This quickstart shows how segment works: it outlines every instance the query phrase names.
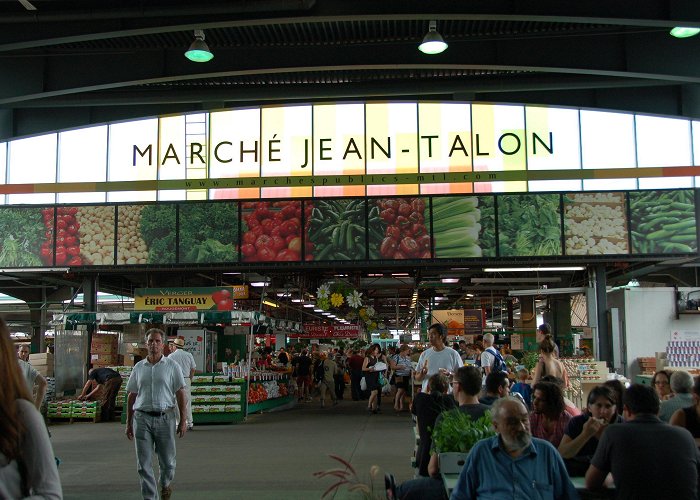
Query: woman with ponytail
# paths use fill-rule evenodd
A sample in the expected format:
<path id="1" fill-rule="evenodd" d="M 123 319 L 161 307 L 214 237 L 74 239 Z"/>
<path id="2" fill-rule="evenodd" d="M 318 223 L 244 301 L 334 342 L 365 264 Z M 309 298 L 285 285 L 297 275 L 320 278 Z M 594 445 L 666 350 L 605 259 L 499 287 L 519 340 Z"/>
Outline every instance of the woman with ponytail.
<path id="1" fill-rule="evenodd" d="M 555 350 L 555 344 L 551 335 L 547 333 L 539 344 L 541 356 L 539 361 L 536 366 L 532 384 L 533 386 L 537 383 L 546 375 L 557 377 L 563 380 L 565 388 L 569 386 L 569 380 L 567 372 L 562 362 L 557 359 L 554 354 Z"/>

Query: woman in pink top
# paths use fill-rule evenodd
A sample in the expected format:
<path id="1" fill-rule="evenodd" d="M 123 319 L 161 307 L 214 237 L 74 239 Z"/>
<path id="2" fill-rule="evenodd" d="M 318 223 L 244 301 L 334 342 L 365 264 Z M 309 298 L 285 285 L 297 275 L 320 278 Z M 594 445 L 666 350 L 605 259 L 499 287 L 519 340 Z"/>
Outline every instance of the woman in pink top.
<path id="1" fill-rule="evenodd" d="M 565 410 L 563 393 L 561 389 L 557 384 L 549 382 L 540 382 L 534 385 L 534 390 L 532 404 L 533 412 L 530 416 L 530 424 L 532 436 L 549 441 L 555 448 L 559 446 L 565 431 L 567 425 L 571 417 Z"/>

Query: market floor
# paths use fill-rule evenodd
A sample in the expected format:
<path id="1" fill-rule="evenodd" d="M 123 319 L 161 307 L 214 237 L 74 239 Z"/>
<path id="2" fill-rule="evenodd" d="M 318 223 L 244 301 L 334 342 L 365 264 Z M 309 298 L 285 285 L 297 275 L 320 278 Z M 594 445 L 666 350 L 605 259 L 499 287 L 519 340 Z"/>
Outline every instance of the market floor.
<path id="1" fill-rule="evenodd" d="M 314 472 L 339 467 L 338 463 L 328 457 L 332 454 L 349 460 L 363 482 L 369 482 L 370 468 L 376 464 L 383 470 L 374 482 L 375 492 L 383 499 L 383 471 L 392 472 L 399 482 L 414 477 L 409 461 L 413 451 L 412 421 L 409 414 L 395 415 L 388 400 L 383 403 L 384 414 L 368 415 L 365 401 L 356 402 L 344 400 L 334 407 L 321 408 L 318 402 L 304 403 L 289 410 L 249 416 L 247 423 L 235 425 L 200 425 L 178 442 L 177 471 L 173 484 L 173 499 L 226 499 L 285 500 L 318 499 L 334 481 L 329 477 L 318 479 L 313 476 Z M 118 423 L 80 423 L 51 424 L 52 442 L 55 452 L 61 461 L 59 469 L 65 499 L 127 500 L 140 498 L 134 446 L 124 435 L 124 426 Z M 360 497 L 342 491 L 333 498 L 337 500 Z"/>

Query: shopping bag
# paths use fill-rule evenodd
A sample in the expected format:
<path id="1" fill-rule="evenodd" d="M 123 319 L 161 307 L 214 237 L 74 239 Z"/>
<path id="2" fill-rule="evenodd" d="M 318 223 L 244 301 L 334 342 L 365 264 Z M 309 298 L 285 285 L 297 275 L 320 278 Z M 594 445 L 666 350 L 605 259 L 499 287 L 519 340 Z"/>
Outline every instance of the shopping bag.
<path id="1" fill-rule="evenodd" d="M 365 377 L 362 377 L 361 381 L 360 382 L 360 388 L 362 391 L 366 391 L 367 389 L 367 383 Z"/>

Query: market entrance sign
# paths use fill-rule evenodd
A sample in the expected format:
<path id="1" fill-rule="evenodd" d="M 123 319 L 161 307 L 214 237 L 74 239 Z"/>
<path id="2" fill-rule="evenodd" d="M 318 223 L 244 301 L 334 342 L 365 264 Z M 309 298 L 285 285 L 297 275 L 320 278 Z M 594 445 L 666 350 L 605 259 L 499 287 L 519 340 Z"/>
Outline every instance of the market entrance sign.
<path id="1" fill-rule="evenodd" d="M 187 311 L 207 311 L 211 310 L 228 311 L 233 309 L 234 300 L 248 298 L 248 289 L 247 285 L 228 287 L 160 288 L 135 288 L 134 305 L 136 311 L 159 311 L 164 312 Z"/>
<path id="2" fill-rule="evenodd" d="M 350 197 L 388 195 L 429 195 L 482 192 L 575 191 L 601 189 L 649 189 L 656 186 L 655 178 L 663 178 L 665 188 L 693 188 L 700 169 L 696 145 L 700 140 L 700 126 L 688 119 L 570 108 L 461 102 L 400 101 L 394 102 L 347 102 L 260 106 L 148 118 L 13 140 L 0 145 L 0 157 L 6 151 L 5 177 L 11 181 L 0 186 L 0 195 L 7 195 L 6 204 L 63 202 L 61 193 L 95 193 L 94 202 L 176 200 Z M 89 157 L 91 172 L 88 182 L 72 182 L 86 177 L 80 169 Z M 63 135 L 84 132 L 84 141 L 62 140 Z M 42 164 L 28 173 L 25 165 Z M 58 194 L 57 201 L 44 195 Z"/>

